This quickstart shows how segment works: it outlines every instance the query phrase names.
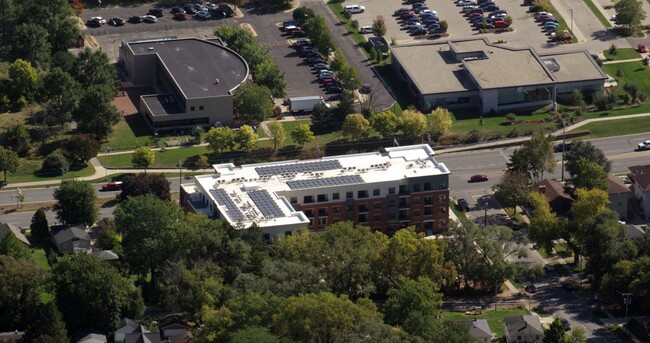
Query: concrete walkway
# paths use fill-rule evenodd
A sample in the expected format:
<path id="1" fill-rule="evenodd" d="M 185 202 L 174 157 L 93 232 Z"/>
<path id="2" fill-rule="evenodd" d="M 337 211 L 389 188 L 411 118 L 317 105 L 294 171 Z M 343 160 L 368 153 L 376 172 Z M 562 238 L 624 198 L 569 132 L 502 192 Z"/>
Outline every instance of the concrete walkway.
<path id="1" fill-rule="evenodd" d="M 642 57 L 640 58 L 631 59 L 621 60 L 604 61 L 601 63 L 606 64 L 614 64 L 625 63 L 630 62 L 641 61 L 646 57 Z"/>

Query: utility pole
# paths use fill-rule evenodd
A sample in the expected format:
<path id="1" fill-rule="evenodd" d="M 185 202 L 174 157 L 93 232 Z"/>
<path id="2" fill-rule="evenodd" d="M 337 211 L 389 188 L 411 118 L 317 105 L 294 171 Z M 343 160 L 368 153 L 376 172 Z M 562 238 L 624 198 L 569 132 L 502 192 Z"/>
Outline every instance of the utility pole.
<path id="1" fill-rule="evenodd" d="M 561 172 L 561 181 L 564 181 L 564 176 L 565 170 L 564 166 L 565 160 L 565 155 L 566 145 L 565 141 L 566 137 L 566 133 L 565 128 L 566 130 L 565 120 L 564 116 L 561 117 L 562 121 L 563 130 L 562 143 L 562 153 Z"/>
<path id="2" fill-rule="evenodd" d="M 179 160 L 178 164 L 179 168 L 179 188 L 182 183 L 182 161 Z"/>
<path id="3" fill-rule="evenodd" d="M 622 295 L 624 299 L 624 303 L 626 307 L 625 314 L 625 324 L 627 324 L 628 312 L 629 303 L 630 305 L 631 303 L 632 298 L 631 300 L 632 293 L 624 293 L 620 294 Z"/>
<path id="4" fill-rule="evenodd" d="M 484 198 L 483 204 L 484 210 L 484 229 L 487 228 L 488 223 L 487 218 L 487 214 L 489 199 L 489 195 L 486 195 Z"/>
<path id="5" fill-rule="evenodd" d="M 105 177 L 107 178 L 108 169 L 107 162 L 107 155 L 110 150 L 110 146 L 106 146 L 105 149 L 104 163 L 105 173 Z"/>

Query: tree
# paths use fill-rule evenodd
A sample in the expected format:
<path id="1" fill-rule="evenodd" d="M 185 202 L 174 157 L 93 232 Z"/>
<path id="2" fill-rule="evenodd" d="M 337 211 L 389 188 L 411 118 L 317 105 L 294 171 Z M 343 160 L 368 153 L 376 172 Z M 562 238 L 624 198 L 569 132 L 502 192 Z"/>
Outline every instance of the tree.
<path id="1" fill-rule="evenodd" d="M 69 18 L 65 18 L 61 19 L 57 19 L 52 22 L 52 28 L 48 35 L 49 41 L 53 51 L 65 51 L 70 48 L 75 47 L 80 36 L 80 32 L 76 20 Z"/>
<path id="2" fill-rule="evenodd" d="M 541 181 L 544 177 L 544 173 L 553 171 L 555 166 L 552 141 L 552 137 L 546 137 L 543 132 L 538 131 L 532 134 L 531 139 L 523 143 L 522 147 L 515 150 L 511 156 L 510 161 L 508 164 L 508 170 L 529 174 L 534 183 Z"/>
<path id="3" fill-rule="evenodd" d="M 496 199 L 504 208 L 514 208 L 519 205 L 523 205 L 528 198 L 528 194 L 530 190 L 530 185 L 528 176 L 523 173 L 515 171 L 506 171 L 499 182 L 492 187 Z"/>
<path id="4" fill-rule="evenodd" d="M 583 255 L 588 257 L 585 270 L 587 275 L 592 275 L 595 287 L 599 286 L 603 276 L 607 273 L 612 271 L 615 264 L 621 260 L 628 259 L 633 259 L 637 253 L 637 249 L 632 242 L 625 239 L 626 227 L 618 222 L 619 218 L 616 212 L 609 210 L 604 210 L 588 220 L 589 229 L 585 231 L 585 235 L 582 241 L 583 248 Z"/>
<path id="5" fill-rule="evenodd" d="M 408 109 L 403 112 L 400 121 L 400 128 L 403 134 L 408 137 L 419 136 L 425 131 L 426 127 L 427 120 L 425 115 L 420 112 L 412 109 Z"/>
<path id="6" fill-rule="evenodd" d="M 276 343 L 280 343 L 280 339 L 276 336 L 270 333 L 267 328 L 259 327 L 247 327 L 237 331 L 233 333 L 231 342 L 236 343 L 254 343 L 261 342 Z"/>
<path id="7" fill-rule="evenodd" d="M 273 107 L 271 91 L 266 87 L 257 85 L 249 82 L 243 84 L 235 91 L 234 102 L 234 106 L 239 116 L 246 121 L 263 121 L 273 115 Z"/>
<path id="8" fill-rule="evenodd" d="M 196 125 L 192 130 L 192 137 L 193 137 L 196 144 L 202 144 L 205 138 L 205 131 L 202 126 Z"/>
<path id="9" fill-rule="evenodd" d="M 638 86 L 634 83 L 626 83 L 623 85 L 623 89 L 630 97 L 630 99 L 632 103 L 638 103 L 641 92 Z"/>
<path id="10" fill-rule="evenodd" d="M 258 136 L 254 131 L 252 127 L 248 125 L 242 125 L 235 138 L 235 140 L 239 145 L 241 150 L 246 152 L 250 152 L 257 144 Z"/>
<path id="11" fill-rule="evenodd" d="M 392 137 L 396 132 L 398 128 L 399 120 L 395 113 L 391 111 L 383 111 L 372 116 L 371 119 L 373 129 L 378 132 L 381 136 L 385 138 Z"/>
<path id="12" fill-rule="evenodd" d="M 65 225 L 76 224 L 92 225 L 97 220 L 99 211 L 96 202 L 97 196 L 96 192 L 90 183 L 87 183 L 74 179 L 63 180 L 60 186 L 54 192 L 54 197 L 57 202 L 53 207 L 59 221 Z"/>
<path id="13" fill-rule="evenodd" d="M 586 341 L 585 331 L 584 328 L 580 327 L 574 327 L 571 332 L 571 333 L 568 338 L 568 343 L 585 343 Z"/>
<path id="14" fill-rule="evenodd" d="M 39 100 L 45 103 L 46 109 L 42 112 L 45 112 L 40 124 L 48 127 L 51 125 L 62 125 L 72 120 L 72 112 L 76 109 L 79 99 L 80 90 L 78 82 L 67 72 L 58 67 L 50 69 L 42 78 L 41 86 L 39 89 Z"/>
<path id="15" fill-rule="evenodd" d="M 313 9 L 303 6 L 295 9 L 292 13 L 292 15 L 293 19 L 300 23 L 303 23 L 311 18 L 315 17 L 316 15 Z"/>
<path id="16" fill-rule="evenodd" d="M 272 121 L 267 123 L 267 127 L 269 131 L 268 133 L 269 137 L 273 143 L 275 151 L 276 149 L 277 151 L 278 145 L 282 145 L 286 138 L 286 135 L 284 127 L 280 122 L 276 121 Z"/>
<path id="17" fill-rule="evenodd" d="M 394 325 L 400 325 L 412 315 L 416 313 L 421 316 L 435 316 L 440 313 L 442 304 L 442 295 L 439 291 L 439 286 L 427 278 L 421 277 L 416 279 L 402 278 L 396 287 L 389 289 L 388 294 L 388 298 L 384 306 L 385 321 L 389 324 Z"/>
<path id="18" fill-rule="evenodd" d="M 73 113 L 73 117 L 77 124 L 79 130 L 83 132 L 92 134 L 97 141 L 101 141 L 108 137 L 112 131 L 112 127 L 119 122 L 120 115 L 114 105 L 110 103 L 112 94 L 106 85 L 102 84 L 97 85 L 86 88 L 81 97 L 77 108 Z"/>
<path id="19" fill-rule="evenodd" d="M 24 341 L 44 343 L 69 342 L 69 339 L 67 335 L 66 324 L 63 320 L 61 312 L 56 307 L 54 300 L 45 304 L 42 303 L 38 305 L 30 312 L 26 321 L 28 323 L 25 330 L 25 335 L 23 338 Z"/>
<path id="20" fill-rule="evenodd" d="M 574 260 L 576 264 L 579 263 L 583 244 L 588 230 L 591 230 L 591 223 L 590 219 L 594 218 L 599 214 L 607 209 L 606 206 L 609 202 L 608 195 L 604 190 L 596 189 L 586 190 L 578 187 L 574 192 L 576 199 L 572 202 L 571 211 L 572 217 L 567 230 L 563 233 L 562 237 L 567 243 L 574 253 Z"/>
<path id="21" fill-rule="evenodd" d="M 442 20 L 441 22 L 440 20 L 440 30 L 444 33 L 446 33 L 448 29 L 449 25 L 447 21 L 446 20 Z"/>
<path id="22" fill-rule="evenodd" d="M 604 153 L 590 142 L 581 141 L 580 139 L 573 142 L 571 150 L 565 153 L 565 163 L 566 169 L 572 177 L 574 176 L 579 172 L 577 163 L 582 159 L 584 159 L 597 164 L 607 173 L 609 173 L 611 169 L 611 161 L 609 161 Z"/>
<path id="23" fill-rule="evenodd" d="M 9 27 L 15 27 L 16 18 L 14 0 L 2 0 L 0 3 L 0 25 L 2 29 L 2 35 L 6 35 Z"/>
<path id="24" fill-rule="evenodd" d="M 12 151 L 6 149 L 0 146 L 0 171 L 2 171 L 4 177 L 3 182 L 7 182 L 7 173 L 16 173 L 20 165 L 20 161 L 16 153 Z"/>
<path id="25" fill-rule="evenodd" d="M 453 121 L 451 112 L 444 108 L 436 107 L 430 114 L 427 119 L 428 119 L 428 131 L 434 134 L 435 139 L 437 139 L 445 133 L 452 127 Z"/>
<path id="26" fill-rule="evenodd" d="M 232 151 L 235 145 L 236 134 L 228 127 L 221 126 L 216 128 L 211 128 L 208 132 L 206 136 L 206 140 L 208 143 L 208 149 L 215 153 L 219 153 L 223 152 L 227 147 Z"/>
<path id="27" fill-rule="evenodd" d="M 544 330 L 543 343 L 561 343 L 566 342 L 566 336 L 564 327 L 560 319 L 556 317 L 549 327 L 549 328 Z"/>
<path id="28" fill-rule="evenodd" d="M 10 233 L 8 233 L 2 238 L 0 238 L 0 255 L 5 255 L 13 257 L 17 259 L 31 259 L 32 255 L 31 251 L 26 247 L 25 243 L 18 239 L 17 237 Z"/>
<path id="29" fill-rule="evenodd" d="M 87 329 L 92 328 L 104 331 L 113 331 L 118 327 L 119 321 L 123 316 L 132 317 L 141 315 L 145 307 L 139 290 L 126 278 L 119 273 L 117 269 L 94 256 L 90 254 L 76 254 L 63 257 L 54 265 L 51 275 L 55 296 L 56 303 L 64 318 L 70 332 L 76 332 L 80 329 Z"/>
<path id="30" fill-rule="evenodd" d="M 599 164 L 582 158 L 575 164 L 576 175 L 571 179 L 571 183 L 577 188 L 592 189 L 596 188 L 605 191 L 608 189 L 607 174 Z"/>
<path id="31" fill-rule="evenodd" d="M 354 67 L 346 63 L 337 74 L 343 86 L 346 90 L 353 91 L 357 89 L 361 86 L 361 79 L 358 74 Z"/>
<path id="32" fill-rule="evenodd" d="M 101 85 L 104 92 L 104 98 L 109 99 L 113 97 L 119 88 L 119 79 L 116 70 L 110 62 L 107 55 L 103 51 L 99 50 L 94 51 L 89 48 L 86 48 L 79 53 L 71 73 L 81 85 L 84 90 L 95 85 Z"/>
<path id="33" fill-rule="evenodd" d="M 122 253 L 121 242 L 121 235 L 117 232 L 115 222 L 113 218 L 104 217 L 98 221 L 95 227 L 97 236 L 97 242 L 101 249 L 108 250 L 113 250 L 120 255 Z"/>
<path id="34" fill-rule="evenodd" d="M 336 123 L 334 110 L 327 106 L 323 103 L 320 103 L 314 106 L 311 116 L 311 130 L 314 132 L 320 134 L 327 133 L 337 130 L 334 128 L 343 123 Z"/>
<path id="35" fill-rule="evenodd" d="M 41 170 L 44 174 L 49 175 L 63 175 L 68 172 L 70 165 L 67 159 L 63 153 L 60 149 L 56 149 L 55 151 L 51 153 L 44 159 Z"/>
<path id="36" fill-rule="evenodd" d="M 344 339 L 349 333 L 353 333 L 357 330 L 357 326 L 362 320 L 378 318 L 379 314 L 372 302 L 366 299 L 355 304 L 344 295 L 339 297 L 330 293 L 321 293 L 319 294 L 309 294 L 288 298 L 281 307 L 273 322 L 274 331 L 282 337 L 295 341 L 308 342 L 323 342 L 350 341 Z"/>
<path id="37" fill-rule="evenodd" d="M 46 216 L 44 208 L 39 208 L 34 214 L 31 221 L 30 228 L 31 234 L 34 239 L 38 240 L 45 241 L 49 239 L 49 225 Z"/>
<path id="38" fill-rule="evenodd" d="M 234 283 L 235 287 L 259 294 L 273 294 L 280 297 L 286 297 L 309 293 L 318 293 L 322 291 L 329 291 L 327 285 L 323 283 L 321 274 L 317 267 L 304 261 L 291 261 L 284 259 L 266 259 L 262 261 L 258 272 L 254 273 L 243 273 L 238 276 Z M 234 309 L 230 305 L 229 308 Z"/>
<path id="39" fill-rule="evenodd" d="M 51 52 L 51 44 L 47 41 L 48 35 L 46 29 L 39 25 L 35 24 L 22 24 L 17 27 L 12 39 L 13 54 L 14 53 L 16 57 L 23 59 L 33 64 L 33 65 L 43 69 L 48 65 Z"/>
<path id="40" fill-rule="evenodd" d="M 553 241 L 559 237 L 562 230 L 561 223 L 556 214 L 551 211 L 551 208 L 545 196 L 538 192 L 531 192 L 529 195 L 529 201 L 533 209 L 529 235 L 530 239 L 546 250 L 544 251 L 552 251 L 553 247 Z"/>
<path id="41" fill-rule="evenodd" d="M 25 156 L 28 151 L 30 141 L 30 137 L 26 127 L 22 124 L 19 123 L 14 125 L 8 126 L 2 134 L 1 139 L 3 146 L 10 149 L 15 152 L 21 156 Z"/>
<path id="42" fill-rule="evenodd" d="M 306 20 L 302 26 L 314 47 L 321 55 L 326 56 L 332 51 L 334 50 L 335 46 L 333 39 L 329 31 L 328 26 L 323 17 L 317 15 Z"/>
<path id="43" fill-rule="evenodd" d="M 181 262 L 176 262 L 169 265 L 164 269 L 163 274 L 161 290 L 162 296 L 162 303 L 173 312 L 187 312 L 193 315 L 198 313 L 203 306 L 215 306 L 222 301 L 225 290 L 221 280 L 217 277 L 218 267 L 211 263 L 204 263 L 189 269 Z"/>
<path id="44" fill-rule="evenodd" d="M 373 22 L 372 27 L 373 34 L 378 37 L 382 37 L 385 36 L 387 29 L 385 21 L 383 17 L 383 16 L 378 15 L 376 18 Z"/>
<path id="45" fill-rule="evenodd" d="M 121 202 L 125 202 L 128 198 L 140 196 L 148 194 L 152 195 L 161 200 L 167 201 L 171 201 L 170 186 L 170 182 L 166 179 L 164 174 L 152 174 L 141 173 L 127 176 L 123 181 L 120 194 L 116 198 Z"/>
<path id="46" fill-rule="evenodd" d="M 271 92 L 272 96 L 276 98 L 280 98 L 286 95 L 285 89 L 286 87 L 286 81 L 284 77 L 284 72 L 282 72 L 277 63 L 272 60 L 266 60 L 256 66 L 254 71 L 255 81 L 258 85 L 267 87 Z"/>
<path id="47" fill-rule="evenodd" d="M 616 23 L 625 26 L 633 32 L 637 30 L 635 29 L 646 19 L 646 14 L 643 8 L 641 1 L 637 0 L 620 0 L 613 6 L 616 11 Z"/>
<path id="48" fill-rule="evenodd" d="M 315 140 L 315 137 L 308 124 L 298 124 L 291 133 L 291 136 L 294 141 L 304 147 L 305 144 L 311 142 Z"/>
<path id="49" fill-rule="evenodd" d="M 210 162 L 209 164 L 208 156 L 204 154 L 203 154 L 199 156 L 196 163 L 196 167 L 200 169 L 206 169 L 210 167 Z"/>
<path id="50" fill-rule="evenodd" d="M 143 280 L 148 274 L 150 277 L 150 289 L 155 289 L 160 271 L 166 262 L 174 259 L 180 246 L 177 223 L 181 223 L 183 218 L 182 209 L 172 202 L 160 200 L 152 195 L 145 195 L 134 197 L 130 197 L 115 208 L 115 221 L 118 232 L 122 232 L 123 238 L 122 245 L 125 257 L 131 270 Z"/>
<path id="51" fill-rule="evenodd" d="M 154 151 L 150 148 L 145 146 L 146 147 L 140 147 L 135 149 L 132 155 L 131 162 L 136 168 L 144 168 L 145 172 L 148 167 L 154 164 L 155 160 L 155 155 Z"/>
<path id="52" fill-rule="evenodd" d="M 25 327 L 28 323 L 28 315 L 37 307 L 40 302 L 40 294 L 43 288 L 45 281 L 45 271 L 37 266 L 32 259 L 17 259 L 13 257 L 5 255 L 0 255 L 0 279 L 3 280 L 0 284 L 0 304 L 2 304 L 2 311 L 0 311 L 0 329 L 5 330 L 9 330 L 19 327 Z"/>
<path id="53" fill-rule="evenodd" d="M 21 59 L 16 59 L 9 67 L 8 74 L 10 81 L 10 97 L 13 102 L 17 101 L 21 96 L 28 101 L 32 101 L 38 78 L 38 72 L 31 66 L 29 62 Z"/>
<path id="54" fill-rule="evenodd" d="M 370 124 L 368 120 L 361 114 L 349 114 L 346 118 L 343 124 L 343 136 L 348 137 L 354 141 L 358 141 L 366 137 L 367 137 L 370 128 Z"/>
<path id="55" fill-rule="evenodd" d="M 72 0 L 71 3 L 71 5 L 75 14 L 77 17 L 81 17 L 82 14 L 85 8 L 85 5 L 82 0 Z"/>
<path id="56" fill-rule="evenodd" d="M 83 165 L 92 158 L 96 156 L 99 151 L 99 145 L 94 139 L 89 136 L 85 135 L 74 135 L 67 140 L 65 148 L 66 155 L 67 159 L 73 163 L 73 165 Z"/>

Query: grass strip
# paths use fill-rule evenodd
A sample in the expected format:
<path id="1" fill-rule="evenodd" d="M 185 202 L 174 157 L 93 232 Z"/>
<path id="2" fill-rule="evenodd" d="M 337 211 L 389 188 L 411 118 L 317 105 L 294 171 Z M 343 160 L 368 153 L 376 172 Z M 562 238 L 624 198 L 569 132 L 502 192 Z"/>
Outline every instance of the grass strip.
<path id="1" fill-rule="evenodd" d="M 637 49 L 631 48 L 618 48 L 613 56 L 609 50 L 604 50 L 603 53 L 605 57 L 608 61 L 615 60 L 617 61 L 622 60 L 634 59 L 642 57 L 640 53 L 635 50 Z M 590 1 L 586 0 L 584 1 Z"/>
<path id="2" fill-rule="evenodd" d="M 595 5 L 592 0 L 583 0 L 584 2 L 605 28 L 610 28 L 613 26 L 610 22 Z"/>

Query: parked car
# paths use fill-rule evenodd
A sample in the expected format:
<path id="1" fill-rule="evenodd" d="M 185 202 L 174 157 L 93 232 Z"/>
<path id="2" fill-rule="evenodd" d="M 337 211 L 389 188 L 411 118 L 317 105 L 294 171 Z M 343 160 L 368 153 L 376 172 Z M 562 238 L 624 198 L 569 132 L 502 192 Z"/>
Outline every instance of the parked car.
<path id="1" fill-rule="evenodd" d="M 469 204 L 466 199 L 462 198 L 458 199 L 458 206 L 461 211 L 466 212 L 470 211 L 470 207 Z"/>
<path id="2" fill-rule="evenodd" d="M 326 93 L 331 94 L 338 94 L 343 92 L 343 88 L 339 85 L 335 84 L 331 84 L 331 85 L 326 86 Z"/>
<path id="3" fill-rule="evenodd" d="M 506 16 L 507 18 L 507 13 L 495 13 L 497 14 L 492 14 L 488 17 L 495 19 L 498 19 L 505 20 Z"/>
<path id="4" fill-rule="evenodd" d="M 472 20 L 473 19 L 477 17 L 483 17 L 483 15 L 479 13 L 473 13 L 468 16 L 468 18 L 471 22 Z"/>
<path id="5" fill-rule="evenodd" d="M 397 10 L 396 10 L 393 15 L 394 16 L 400 16 L 402 13 L 411 12 L 411 9 L 405 8 L 401 8 Z"/>
<path id="6" fill-rule="evenodd" d="M 356 5 L 346 5 L 344 9 L 345 12 L 353 14 L 366 12 L 365 11 L 365 7 L 364 6 Z"/>
<path id="7" fill-rule="evenodd" d="M 478 4 L 479 7 L 484 8 L 491 5 L 496 5 L 494 1 L 493 0 L 489 0 Z"/>
<path id="8" fill-rule="evenodd" d="M 459 0 L 455 3 L 459 6 L 463 6 L 474 5 L 476 4 L 476 0 Z"/>
<path id="9" fill-rule="evenodd" d="M 181 21 L 187 20 L 189 17 L 189 15 L 184 12 L 179 12 L 174 14 L 174 19 Z"/>
<path id="10" fill-rule="evenodd" d="M 130 16 L 128 20 L 129 23 L 141 23 L 143 20 L 144 19 L 140 16 Z"/>
<path id="11" fill-rule="evenodd" d="M 637 50 L 641 53 L 648 53 L 648 48 L 643 44 L 639 44 L 637 48 Z"/>
<path id="12" fill-rule="evenodd" d="M 359 31 L 362 35 L 363 34 L 373 33 L 372 26 L 361 26 L 359 27 Z"/>
<path id="13" fill-rule="evenodd" d="M 122 181 L 117 181 L 113 182 L 110 182 L 101 186 L 102 191 L 116 191 L 121 189 L 122 185 Z"/>
<path id="14" fill-rule="evenodd" d="M 399 15 L 400 19 L 404 20 L 410 18 L 417 17 L 417 15 L 414 11 L 410 11 L 408 12 L 403 12 Z"/>
<path id="15" fill-rule="evenodd" d="M 424 35 L 428 33 L 428 28 L 419 28 L 417 29 L 412 31 L 411 34 L 413 36 L 419 36 Z"/>
<path id="16" fill-rule="evenodd" d="M 415 10 L 419 8 L 429 8 L 427 4 L 421 2 L 418 2 L 411 4 L 413 10 Z"/>
<path id="17" fill-rule="evenodd" d="M 471 176 L 469 181 L 472 182 L 482 182 L 490 180 L 488 179 L 490 178 L 486 175 L 478 174 L 477 175 L 473 175 Z"/>
<path id="18" fill-rule="evenodd" d="M 496 20 L 491 24 L 496 28 L 508 28 L 509 26 L 509 24 L 503 20 Z"/>
<path id="19" fill-rule="evenodd" d="M 554 145 L 553 149 L 555 153 L 562 152 L 563 150 L 566 152 L 570 151 L 573 145 L 573 143 L 561 143 Z"/>
<path id="20" fill-rule="evenodd" d="M 317 63 L 313 65 L 312 68 L 319 71 L 322 70 L 331 70 L 331 68 L 328 64 L 322 63 Z"/>
<path id="21" fill-rule="evenodd" d="M 638 150 L 640 150 L 641 151 L 650 149 L 650 140 L 645 140 L 637 145 Z"/>
<path id="22" fill-rule="evenodd" d="M 536 293 L 537 291 L 537 287 L 532 283 L 528 283 L 524 288 L 526 292 L 531 293 Z"/>
<path id="23" fill-rule="evenodd" d="M 147 14 L 150 15 L 152 15 L 156 17 L 163 17 L 164 15 L 164 11 L 160 8 L 151 8 L 148 12 Z"/>
<path id="24" fill-rule="evenodd" d="M 440 28 L 427 28 L 427 34 L 437 34 L 444 33 L 442 29 Z"/>
<path id="25" fill-rule="evenodd" d="M 179 13 L 185 13 L 185 10 L 183 8 L 179 7 L 172 7 L 172 10 L 171 8 L 170 13 L 174 14 Z"/>
<path id="26" fill-rule="evenodd" d="M 496 11 L 500 9 L 498 6 L 494 5 L 490 5 L 483 8 L 483 10 L 487 12 Z"/>
<path id="27" fill-rule="evenodd" d="M 142 18 L 144 22 L 151 23 L 153 23 L 157 22 L 157 17 L 153 15 L 144 15 Z"/>
<path id="28" fill-rule="evenodd" d="M 193 6 L 191 5 L 187 5 L 183 7 L 183 10 L 188 14 L 194 14 L 199 11 Z"/>
<path id="29" fill-rule="evenodd" d="M 111 18 L 108 22 L 109 25 L 116 26 L 122 26 L 126 23 L 126 19 L 119 17 L 113 17 L 115 18 Z"/>
<path id="30" fill-rule="evenodd" d="M 560 318 L 560 322 L 561 322 L 563 326 L 565 331 L 567 331 L 571 330 L 571 326 L 568 320 L 564 318 Z"/>
<path id="31" fill-rule="evenodd" d="M 102 25 L 106 24 L 106 20 L 101 17 L 91 17 L 86 23 L 87 26 L 92 27 L 98 27 Z"/>
<path id="32" fill-rule="evenodd" d="M 415 22 L 411 22 L 413 23 L 409 23 L 403 27 L 407 30 L 410 32 L 415 29 L 422 28 L 422 24 Z"/>
<path id="33" fill-rule="evenodd" d="M 198 11 L 195 16 L 200 19 L 211 19 L 212 17 L 212 15 L 207 11 Z"/>

